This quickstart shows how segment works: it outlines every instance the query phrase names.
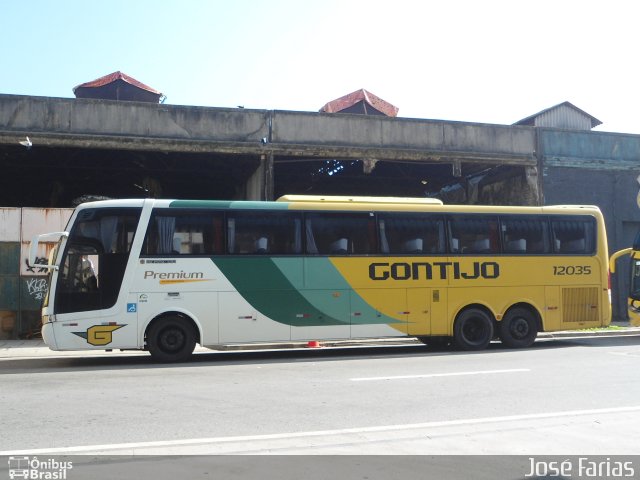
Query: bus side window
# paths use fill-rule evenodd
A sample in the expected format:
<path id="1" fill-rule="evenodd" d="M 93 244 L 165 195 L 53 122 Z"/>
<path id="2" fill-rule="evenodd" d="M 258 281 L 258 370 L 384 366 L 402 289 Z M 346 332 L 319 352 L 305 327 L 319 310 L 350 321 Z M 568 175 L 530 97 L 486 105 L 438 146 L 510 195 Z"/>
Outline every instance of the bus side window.
<path id="1" fill-rule="evenodd" d="M 178 254 L 206 255 L 217 254 L 222 254 L 222 245 L 220 241 L 221 236 L 222 218 L 222 213 L 208 212 L 207 213 L 187 215 L 177 217 L 176 231 L 176 235 L 180 240 Z"/>
<path id="2" fill-rule="evenodd" d="M 551 223 L 554 242 L 554 249 L 555 253 L 566 254 L 586 254 L 593 253 L 595 248 L 595 229 L 593 219 L 581 217 L 568 217 L 552 218 Z"/>
<path id="3" fill-rule="evenodd" d="M 283 255 L 300 254 L 302 246 L 301 219 L 300 214 L 292 212 L 255 210 L 257 211 L 238 211 L 228 215 L 227 221 L 228 253 L 235 254 L 268 254 Z"/>
<path id="4" fill-rule="evenodd" d="M 306 251 L 310 254 L 332 255 L 359 254 L 371 254 L 377 252 L 377 242 L 375 218 L 371 213 L 336 213 L 330 212 L 324 213 L 308 212 L 306 216 L 305 228 L 306 238 Z"/>
<path id="5" fill-rule="evenodd" d="M 496 253 L 499 251 L 499 241 L 498 219 L 494 217 L 484 216 L 452 216 L 449 222 L 450 234 L 451 238 L 459 241 L 458 252 L 463 253 L 473 254 Z M 456 250 L 452 244 L 452 250 L 455 254 Z"/>
<path id="6" fill-rule="evenodd" d="M 548 253 L 549 249 L 549 244 L 547 232 L 548 231 L 546 219 L 542 219 L 531 216 L 531 217 L 508 216 L 501 219 L 501 226 L 503 237 L 503 252 L 509 254 L 525 254 Z"/>
<path id="7" fill-rule="evenodd" d="M 445 253 L 445 237 L 444 222 L 442 218 L 436 215 L 426 214 L 407 213 L 390 215 L 386 214 L 379 214 L 379 221 L 378 228 L 380 239 L 381 253 L 404 254 L 414 254 Z"/>
<path id="8" fill-rule="evenodd" d="M 148 255 L 209 255 L 222 253 L 222 214 L 214 212 L 205 213 L 188 211 L 177 211 L 173 209 L 169 211 L 157 210 L 149 223 L 142 252 Z"/>

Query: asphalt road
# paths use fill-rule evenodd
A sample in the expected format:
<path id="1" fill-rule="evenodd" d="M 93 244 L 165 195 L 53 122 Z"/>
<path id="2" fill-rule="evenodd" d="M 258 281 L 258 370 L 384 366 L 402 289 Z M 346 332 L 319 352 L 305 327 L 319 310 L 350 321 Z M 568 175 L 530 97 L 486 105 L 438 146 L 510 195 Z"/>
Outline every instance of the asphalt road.
<path id="1" fill-rule="evenodd" d="M 483 352 L 434 351 L 421 346 L 348 348 L 246 352 L 199 353 L 190 364 L 158 365 L 145 355 L 87 357 L 0 359 L 0 455 L 77 454 L 224 454 L 228 453 L 327 454 L 405 454 L 640 455 L 640 335 L 618 337 L 576 338 L 541 340 L 528 350 L 509 350 L 496 343 Z"/>

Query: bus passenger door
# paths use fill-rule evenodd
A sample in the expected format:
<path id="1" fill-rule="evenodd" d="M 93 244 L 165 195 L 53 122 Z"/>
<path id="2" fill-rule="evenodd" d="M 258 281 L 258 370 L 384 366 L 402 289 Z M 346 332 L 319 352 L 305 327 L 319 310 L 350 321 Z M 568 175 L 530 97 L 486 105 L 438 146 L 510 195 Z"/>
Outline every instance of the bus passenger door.
<path id="1" fill-rule="evenodd" d="M 57 350 L 95 349 L 120 349 L 139 348 L 138 336 L 137 300 L 135 295 L 126 294 L 119 301 L 119 295 L 128 259 L 128 254 L 112 253 L 95 253 L 97 248 L 85 239 L 85 244 L 77 243 L 70 245 L 65 255 L 64 263 L 55 289 L 56 335 Z"/>

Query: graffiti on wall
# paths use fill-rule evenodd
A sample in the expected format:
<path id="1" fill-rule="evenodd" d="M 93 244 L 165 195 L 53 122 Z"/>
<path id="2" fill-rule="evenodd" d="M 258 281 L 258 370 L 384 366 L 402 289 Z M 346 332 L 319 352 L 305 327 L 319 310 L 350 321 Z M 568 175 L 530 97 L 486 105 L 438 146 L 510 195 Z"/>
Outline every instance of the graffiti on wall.
<path id="1" fill-rule="evenodd" d="M 25 285 L 27 290 L 27 294 L 32 298 L 38 301 L 42 301 L 46 295 L 47 287 L 47 278 L 31 278 L 29 279 L 25 279 Z"/>
<path id="2" fill-rule="evenodd" d="M 26 272 L 31 274 L 46 273 L 48 272 L 48 269 L 43 267 L 37 267 L 37 265 L 45 265 L 48 263 L 48 259 L 45 257 L 36 257 L 35 265 L 30 265 L 27 259 L 24 260 L 26 267 Z"/>

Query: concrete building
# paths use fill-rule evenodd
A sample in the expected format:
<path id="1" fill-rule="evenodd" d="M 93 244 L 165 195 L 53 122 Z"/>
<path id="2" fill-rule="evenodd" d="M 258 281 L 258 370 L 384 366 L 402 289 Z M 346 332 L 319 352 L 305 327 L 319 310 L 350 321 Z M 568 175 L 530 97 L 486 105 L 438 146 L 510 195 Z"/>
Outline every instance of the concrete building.
<path id="1" fill-rule="evenodd" d="M 273 199 L 283 194 L 340 194 L 418 196 L 439 196 L 447 203 L 534 205 L 563 203 L 599 205 L 607 219 L 610 251 L 629 245 L 640 224 L 635 198 L 639 188 L 635 178 L 640 174 L 640 136 L 590 131 L 600 121 L 566 101 L 512 125 L 498 125 L 392 117 L 386 102 L 363 90 L 350 95 L 357 100 L 339 113 L 236 109 L 158 104 L 160 96 L 145 102 L 87 98 L 55 98 L 0 94 L 0 207 L 69 208 L 88 196 L 235 199 Z M 0 312 L 22 307 L 10 298 L 20 297 L 19 265 L 12 266 L 16 246 L 14 240 L 0 244 L 0 293 Z M 618 317 L 626 315 L 624 285 L 614 295 L 614 311 Z M 19 320 L 10 335 L 23 335 L 28 326 Z M 351 108 L 359 113 L 343 113 Z"/>

